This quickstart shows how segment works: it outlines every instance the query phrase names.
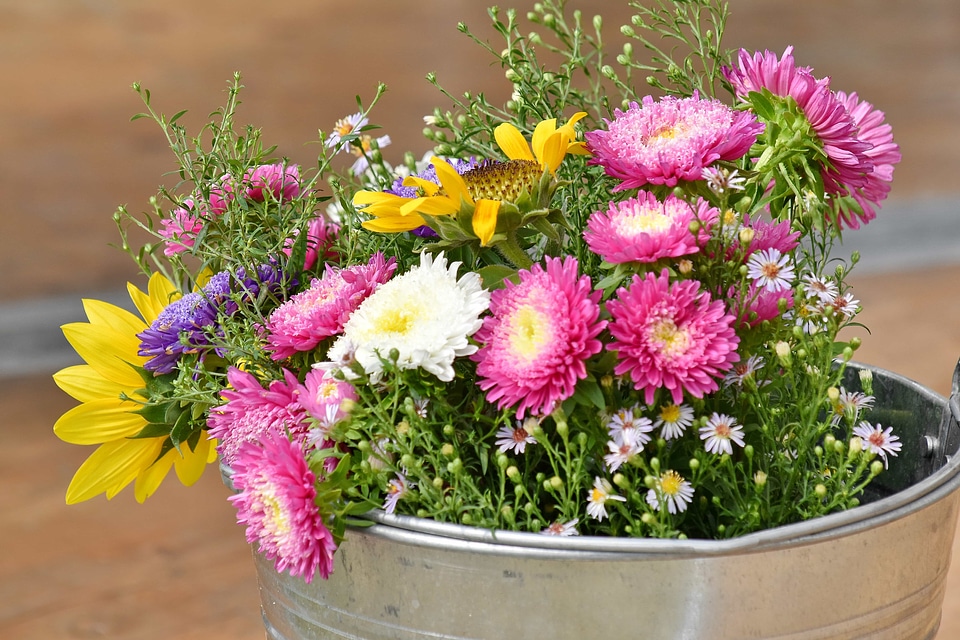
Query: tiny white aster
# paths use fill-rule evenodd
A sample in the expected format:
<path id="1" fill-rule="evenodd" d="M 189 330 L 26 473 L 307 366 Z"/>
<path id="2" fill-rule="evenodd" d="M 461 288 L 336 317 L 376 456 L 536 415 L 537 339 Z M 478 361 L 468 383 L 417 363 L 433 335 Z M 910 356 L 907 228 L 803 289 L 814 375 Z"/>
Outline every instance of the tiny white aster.
<path id="1" fill-rule="evenodd" d="M 670 514 L 676 514 L 685 511 L 694 494 L 694 490 L 691 484 L 676 472 L 668 469 L 655 480 L 655 486 L 646 493 L 646 500 L 649 505 L 661 512 L 665 506 Z"/>
<path id="2" fill-rule="evenodd" d="M 398 473 L 397 476 L 388 483 L 387 492 L 387 496 L 383 508 L 388 513 L 393 513 L 400 499 L 407 495 L 414 484 L 409 482 L 403 474 Z"/>
<path id="3" fill-rule="evenodd" d="M 761 356 L 753 355 L 746 360 L 734 364 L 730 371 L 724 376 L 724 382 L 726 386 L 742 386 L 747 379 L 753 376 L 757 370 L 763 366 L 764 362 Z"/>
<path id="4" fill-rule="evenodd" d="M 356 141 L 350 145 L 349 151 L 357 158 L 353 164 L 350 170 L 354 176 L 359 176 L 367 171 L 370 165 L 368 157 L 374 147 L 374 141 L 376 144 L 376 148 L 381 149 L 391 144 L 391 139 L 389 135 L 381 136 L 375 139 L 368 135 L 363 135 Z"/>
<path id="5" fill-rule="evenodd" d="M 565 523 L 558 521 L 540 531 L 541 534 L 565 537 L 570 536 L 575 536 L 579 535 L 576 526 L 579 522 L 579 518 L 575 518 Z"/>
<path id="6" fill-rule="evenodd" d="M 615 472 L 619 467 L 633 459 L 637 455 L 643 451 L 643 445 L 627 440 L 619 440 L 615 439 L 608 442 L 608 448 L 610 453 L 605 456 L 604 459 L 610 471 Z"/>
<path id="7" fill-rule="evenodd" d="M 688 427 L 693 424 L 694 416 L 693 408 L 685 404 L 680 405 L 674 404 L 666 404 L 661 406 L 654 427 L 659 428 L 661 437 L 665 440 L 670 440 L 680 438 Z"/>
<path id="8" fill-rule="evenodd" d="M 626 498 L 613 493 L 613 488 L 610 482 L 604 478 L 596 477 L 592 489 L 589 493 L 588 499 L 587 510 L 588 515 L 593 518 L 600 521 L 608 517 L 605 505 L 607 501 L 613 500 L 615 501 L 626 502 Z"/>
<path id="9" fill-rule="evenodd" d="M 783 291 L 790 287 L 794 279 L 794 269 L 790 262 L 790 256 L 774 248 L 770 248 L 753 253 L 747 261 L 747 275 L 755 281 L 757 285 L 774 292 Z"/>
<path id="10" fill-rule="evenodd" d="M 506 452 L 511 450 L 516 454 L 523 454 L 527 444 L 536 444 L 536 440 L 531 434 L 534 426 L 538 421 L 534 418 L 528 418 L 522 423 L 518 421 L 517 426 L 513 427 L 506 425 L 500 428 L 497 433 L 497 439 L 495 442 L 501 452 Z"/>
<path id="11" fill-rule="evenodd" d="M 653 423 L 648 418 L 641 416 L 635 416 L 635 411 L 639 411 L 639 406 L 635 406 L 629 409 L 619 409 L 611 417 L 607 424 L 608 432 L 612 439 L 619 443 L 635 444 L 641 447 L 651 440 L 649 433 L 654 429 Z"/>
<path id="12" fill-rule="evenodd" d="M 424 369 L 446 383 L 454 378 L 453 362 L 455 358 L 472 354 L 478 349 L 467 340 L 482 326 L 481 314 L 489 307 L 490 293 L 482 287 L 479 273 L 469 272 L 457 279 L 458 261 L 448 266 L 443 252 L 434 257 L 423 251 L 419 265 L 383 284 L 356 309 L 344 327 L 343 333 L 330 348 L 328 358 L 336 362 L 342 359 L 345 351 L 353 347 L 353 358 L 375 382 L 382 372 L 381 356 L 385 359 L 395 348 L 398 353 L 397 366 L 402 369 Z"/>
<path id="13" fill-rule="evenodd" d="M 339 145 L 344 137 L 357 132 L 369 122 L 360 112 L 339 119 L 336 123 L 327 138 L 325 144 L 328 148 L 333 149 Z"/>
<path id="14" fill-rule="evenodd" d="M 744 443 L 742 428 L 732 417 L 714 412 L 703 427 L 699 429 L 700 438 L 705 441 L 705 448 L 707 452 L 718 454 L 726 453 L 732 455 L 733 451 L 731 441 L 742 447 Z"/>
<path id="15" fill-rule="evenodd" d="M 833 301 L 831 305 L 836 313 L 844 320 L 850 319 L 859 312 L 859 300 L 854 299 L 850 293 L 846 293 L 839 296 Z"/>
<path id="16" fill-rule="evenodd" d="M 838 398 L 832 405 L 833 415 L 831 419 L 831 424 L 837 426 L 845 418 L 851 423 L 856 422 L 859 418 L 860 412 L 873 406 L 875 398 L 864 393 L 855 391 L 851 392 L 841 387 Z"/>
<path id="17" fill-rule="evenodd" d="M 814 297 L 824 304 L 832 304 L 839 293 L 837 285 L 833 280 L 828 279 L 812 274 L 808 274 L 803 277 L 803 287 L 806 297 Z"/>
<path id="18" fill-rule="evenodd" d="M 739 191 L 744 189 L 745 177 L 739 176 L 737 170 L 730 171 L 722 167 L 706 167 L 702 173 L 702 177 L 707 183 L 709 189 L 718 195 L 722 194 L 726 191 Z"/>
<path id="19" fill-rule="evenodd" d="M 892 434 L 892 428 L 888 427 L 884 430 L 881 424 L 873 425 L 866 421 L 861 421 L 858 426 L 853 429 L 853 433 L 861 438 L 865 447 L 882 458 L 884 463 L 884 468 L 888 468 L 888 455 L 896 457 L 902 446 L 898 436 Z"/>

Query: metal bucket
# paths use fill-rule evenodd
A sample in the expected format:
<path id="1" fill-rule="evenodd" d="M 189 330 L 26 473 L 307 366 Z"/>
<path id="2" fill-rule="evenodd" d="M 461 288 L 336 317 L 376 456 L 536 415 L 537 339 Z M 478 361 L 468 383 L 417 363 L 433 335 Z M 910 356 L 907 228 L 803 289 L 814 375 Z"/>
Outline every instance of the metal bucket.
<path id="1" fill-rule="evenodd" d="M 317 579 L 311 584 L 275 571 L 273 562 L 254 554 L 260 584 L 263 618 L 269 639 L 332 638 L 395 639 L 418 638 L 648 638 L 652 639 L 793 638 L 933 638 L 938 629 L 960 498 L 958 374 L 950 401 L 907 379 L 873 368 L 877 401 L 872 418 L 896 427 L 904 446 L 892 470 L 880 476 L 875 500 L 855 509 L 730 540 L 669 540 L 584 537 L 548 537 L 535 534 L 486 530 L 402 516 L 374 514 L 375 526 L 350 530 L 337 555 L 335 571 L 328 581 Z"/>

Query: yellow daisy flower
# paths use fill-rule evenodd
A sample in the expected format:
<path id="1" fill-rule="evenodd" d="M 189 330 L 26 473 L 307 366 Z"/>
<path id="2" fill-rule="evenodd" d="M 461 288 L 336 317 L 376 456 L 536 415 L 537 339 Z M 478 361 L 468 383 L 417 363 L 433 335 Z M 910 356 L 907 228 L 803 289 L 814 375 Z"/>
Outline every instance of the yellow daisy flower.
<path id="1" fill-rule="evenodd" d="M 509 161 L 487 161 L 461 175 L 447 162 L 437 157 L 430 158 L 437 175 L 437 183 L 412 176 L 404 180 L 404 186 L 417 187 L 424 195 L 411 199 L 384 192 L 358 191 L 352 202 L 374 218 L 363 222 L 365 229 L 385 233 L 410 231 L 428 223 L 424 216 L 440 219 L 445 217 L 458 219 L 458 225 L 443 224 L 438 232 L 447 241 L 464 241 L 473 238 L 479 239 L 481 246 L 496 244 L 496 233 L 521 225 L 522 215 L 513 216 L 507 225 L 501 224 L 501 211 L 506 203 L 516 205 L 522 195 L 539 193 L 544 172 L 553 175 L 567 153 L 585 154 L 584 142 L 576 142 L 574 124 L 587 115 L 582 112 L 576 114 L 564 125 L 558 128 L 554 118 L 537 124 L 530 145 L 515 126 L 508 123 L 500 124 L 495 131 L 495 140 Z M 535 202 L 539 206 L 545 206 L 544 202 Z"/>
<path id="2" fill-rule="evenodd" d="M 172 466 L 183 484 L 189 486 L 198 480 L 207 464 L 216 460 L 216 452 L 210 439 L 201 437 L 193 450 L 183 443 L 179 450 L 166 446 L 170 436 L 135 438 L 149 423 L 137 412 L 147 400 L 141 393 L 145 383 L 137 371 L 148 359 L 138 355 L 140 341 L 135 334 L 143 332 L 169 303 L 179 297 L 176 287 L 159 273 L 150 278 L 147 294 L 128 283 L 128 293 L 143 319 L 119 307 L 97 300 L 83 300 L 88 321 L 68 324 L 62 327 L 65 337 L 87 364 L 68 367 L 53 375 L 55 382 L 62 390 L 81 403 L 61 416 L 54 426 L 54 431 L 61 440 L 74 444 L 99 446 L 78 469 L 67 490 L 66 502 L 71 505 L 104 493 L 109 500 L 135 480 L 135 497 L 140 503 L 154 493 Z"/>

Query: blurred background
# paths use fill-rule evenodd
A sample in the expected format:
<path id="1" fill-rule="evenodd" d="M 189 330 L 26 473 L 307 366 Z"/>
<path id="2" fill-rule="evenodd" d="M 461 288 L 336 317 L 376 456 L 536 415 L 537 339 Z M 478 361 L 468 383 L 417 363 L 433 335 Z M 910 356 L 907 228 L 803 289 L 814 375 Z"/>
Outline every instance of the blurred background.
<path id="1" fill-rule="evenodd" d="M 384 156 L 397 163 L 407 149 L 419 156 L 431 146 L 422 138 L 423 116 L 448 103 L 423 78 L 431 70 L 453 94 L 483 91 L 495 103 L 508 99 L 511 88 L 493 59 L 456 30 L 458 20 L 499 50 L 482 0 L 287 0 L 283 2 L 167 0 L 163 2 L 136 0 L 0 0 L 0 311 L 0 549 L 0 636 L 15 638 L 259 638 L 258 596 L 249 552 L 215 472 L 188 490 L 168 482 L 146 505 L 136 505 L 131 492 L 66 508 L 62 493 L 87 450 L 58 442 L 50 427 L 73 404 L 49 379 L 54 370 L 77 362 L 57 327 L 83 318 L 80 296 L 122 301 L 127 280 L 143 286 L 132 260 L 111 245 L 119 240 L 111 215 L 119 204 L 141 212 L 176 164 L 159 128 L 148 120 L 129 121 L 143 106 L 130 87 L 135 80 L 152 92 L 154 108 L 167 114 L 189 109 L 183 122 L 194 132 L 223 101 L 232 73 L 241 71 L 245 88 L 238 120 L 263 128 L 265 140 L 296 163 L 313 164 L 317 132 L 356 110 L 356 95 L 368 103 L 380 80 L 389 86 L 373 118 L 394 141 Z M 886 207 L 868 227 L 846 235 L 848 246 L 865 254 L 851 281 L 865 309 L 861 319 L 871 330 L 857 359 L 897 371 L 947 395 L 960 349 L 958 286 L 960 270 L 960 4 L 953 0 L 732 0 L 726 46 L 780 51 L 793 43 L 797 61 L 885 111 L 903 154 Z M 611 42 L 630 13 L 622 0 L 570 1 L 589 15 L 602 8 Z M 960 637 L 960 570 L 950 573 L 941 638 Z M 533 1 L 510 2 L 524 15 Z"/>

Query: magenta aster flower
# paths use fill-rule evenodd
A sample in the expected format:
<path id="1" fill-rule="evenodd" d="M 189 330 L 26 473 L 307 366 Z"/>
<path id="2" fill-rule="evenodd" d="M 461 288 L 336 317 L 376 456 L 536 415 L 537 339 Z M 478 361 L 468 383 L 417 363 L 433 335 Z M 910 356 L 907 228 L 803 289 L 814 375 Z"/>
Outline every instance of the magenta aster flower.
<path id="1" fill-rule="evenodd" d="M 859 138 L 856 123 L 840 99 L 830 90 L 828 78 L 818 80 L 812 74 L 810 68 L 795 66 L 791 47 L 787 47 L 780 59 L 771 51 L 757 52 L 751 56 L 746 50 L 740 50 L 737 68 L 724 67 L 723 72 L 739 98 L 747 101 L 749 92 L 761 92 L 764 88 L 775 96 L 792 98 L 821 142 L 829 162 L 821 171 L 828 193 L 845 195 L 851 190 L 867 186 L 866 176 L 873 170 L 873 164 L 867 154 L 871 144 Z"/>
<path id="2" fill-rule="evenodd" d="M 298 165 L 286 165 L 279 163 L 261 165 L 247 171 L 244 177 L 245 190 L 244 194 L 250 201 L 263 202 L 267 200 L 269 194 L 275 200 L 288 201 L 300 195 L 300 179 Z"/>
<path id="3" fill-rule="evenodd" d="M 338 334 L 357 307 L 381 284 L 389 280 L 396 268 L 395 257 L 385 261 L 382 253 L 376 253 L 366 265 L 356 265 L 342 270 L 327 263 L 323 278 L 313 280 L 307 290 L 295 295 L 272 313 L 267 324 L 267 348 L 272 354 L 273 360 L 281 360 L 297 353 L 312 350 L 324 339 Z"/>
<path id="4" fill-rule="evenodd" d="M 794 308 L 794 295 L 792 289 L 771 290 L 756 283 L 751 283 L 746 294 L 746 302 L 745 304 L 739 291 L 731 288 L 728 298 L 737 312 L 738 326 L 744 326 L 755 327 L 765 320 L 772 320 L 781 316 L 780 301 L 784 299 L 787 310 Z"/>
<path id="5" fill-rule="evenodd" d="M 651 192 L 641 192 L 635 197 L 619 202 L 611 202 L 607 212 L 593 212 L 583 235 L 590 249 L 611 263 L 641 262 L 648 263 L 664 258 L 672 258 L 696 253 L 709 239 L 709 229 L 719 216 L 719 211 L 700 199 L 696 210 L 684 200 L 671 195 L 662 203 Z M 702 223 L 698 232 L 691 232 L 690 226 L 695 221 Z"/>
<path id="6" fill-rule="evenodd" d="M 736 352 L 739 340 L 733 328 L 735 317 L 727 313 L 723 301 L 711 299 L 709 293 L 700 290 L 700 283 L 692 280 L 670 283 L 668 271 L 664 269 L 658 278 L 650 272 L 645 278 L 635 275 L 629 288 L 621 287 L 606 306 L 613 319 L 608 329 L 615 340 L 607 348 L 618 353 L 618 362 L 614 370 L 617 375 L 628 374 L 637 390 L 645 391 L 645 403 L 653 405 L 657 389 L 664 388 L 670 392 L 674 403 L 682 404 L 684 391 L 697 398 L 718 389 L 718 382 L 739 358 Z"/>
<path id="7" fill-rule="evenodd" d="M 185 198 L 182 206 L 172 211 L 169 218 L 160 221 L 161 227 L 157 233 L 167 240 L 164 247 L 164 255 L 170 256 L 187 251 L 193 248 L 197 235 L 202 231 L 204 223 L 201 217 L 193 213 L 194 203 L 193 199 Z"/>
<path id="8" fill-rule="evenodd" d="M 313 268 L 319 260 L 328 261 L 337 259 L 338 255 L 333 246 L 339 234 L 340 229 L 339 225 L 329 221 L 324 216 L 317 216 L 308 222 L 306 251 L 304 258 L 303 270 L 307 271 Z M 285 242 L 283 252 L 288 258 L 292 253 L 292 249 L 297 237 L 296 234 Z"/>
<path id="9" fill-rule="evenodd" d="M 337 379 L 331 371 L 320 369 L 312 369 L 306 374 L 304 382 L 298 389 L 300 404 L 309 415 L 318 421 L 318 426 L 324 436 L 328 435 L 331 428 L 338 422 L 348 417 L 351 403 L 358 401 L 358 397 L 353 385 L 346 381 Z"/>
<path id="10" fill-rule="evenodd" d="M 269 434 L 275 432 L 289 434 L 298 444 L 305 439 L 308 426 L 305 420 L 306 413 L 299 401 L 299 383 L 293 373 L 284 370 L 284 380 L 273 380 L 266 390 L 253 375 L 231 366 L 226 376 L 231 387 L 220 393 L 227 403 L 211 409 L 207 420 L 209 437 L 219 439 L 218 450 L 224 462 L 231 465 L 238 457 L 243 442 L 261 442 Z"/>
<path id="11" fill-rule="evenodd" d="M 783 254 L 787 254 L 794 250 L 799 244 L 800 231 L 792 231 L 790 220 L 785 220 L 778 222 L 772 222 L 759 217 L 751 220 L 748 214 L 744 220 L 744 226 L 753 230 L 753 237 L 746 251 L 747 256 L 755 252 L 774 249 Z"/>
<path id="12" fill-rule="evenodd" d="M 571 396 L 578 381 L 586 377 L 585 361 L 600 351 L 603 345 L 596 337 L 607 324 L 599 319 L 599 291 L 593 291 L 589 276 L 578 277 L 578 263 L 572 256 L 563 259 L 547 257 L 545 270 L 539 264 L 518 273 L 520 284 L 507 281 L 505 288 L 492 292 L 490 314 L 474 337 L 482 346 L 471 358 L 477 362 L 478 385 L 487 393 L 487 401 L 497 402 L 499 407 L 517 405 L 517 417 L 522 419 L 528 410 L 538 416 L 550 412 L 557 403 Z"/>
<path id="13" fill-rule="evenodd" d="M 642 105 L 631 103 L 627 111 L 616 110 L 614 120 L 607 121 L 607 130 L 598 130 L 585 133 L 586 145 L 594 157 L 588 162 L 604 167 L 607 174 L 622 181 L 616 190 L 632 189 L 648 184 L 674 186 L 681 180 L 691 181 L 702 180 L 704 168 L 719 160 L 736 160 L 745 155 L 764 128 L 749 111 L 736 111 L 715 99 L 701 99 L 697 93 L 688 98 L 665 97 L 658 102 L 648 95 L 643 98 Z"/>
<path id="14" fill-rule="evenodd" d="M 302 451 L 281 432 L 269 432 L 258 445 L 249 441 L 242 444 L 232 465 L 234 472 L 232 481 L 239 493 L 228 498 L 236 507 L 238 523 L 246 525 L 246 538 L 249 543 L 259 542 L 259 550 L 266 558 L 275 560 L 277 571 L 288 571 L 293 576 L 301 576 L 308 584 L 318 572 L 325 580 L 333 570 L 333 559 L 337 546 L 332 534 L 323 523 L 323 518 L 316 504 L 316 477 L 307 464 Z"/>
<path id="15" fill-rule="evenodd" d="M 837 224 L 841 222 L 854 229 L 860 228 L 858 218 L 866 223 L 876 217 L 876 207 L 888 196 L 895 166 L 902 159 L 898 144 L 894 144 L 891 126 L 884 121 L 884 113 L 875 109 L 870 103 L 859 100 L 856 93 L 837 92 L 837 97 L 851 116 L 858 129 L 860 139 L 872 145 L 865 153 L 873 165 L 873 169 L 866 177 L 866 183 L 861 187 L 852 189 L 852 195 L 863 211 L 851 216 L 851 211 L 839 210 Z"/>

